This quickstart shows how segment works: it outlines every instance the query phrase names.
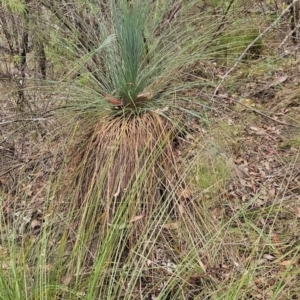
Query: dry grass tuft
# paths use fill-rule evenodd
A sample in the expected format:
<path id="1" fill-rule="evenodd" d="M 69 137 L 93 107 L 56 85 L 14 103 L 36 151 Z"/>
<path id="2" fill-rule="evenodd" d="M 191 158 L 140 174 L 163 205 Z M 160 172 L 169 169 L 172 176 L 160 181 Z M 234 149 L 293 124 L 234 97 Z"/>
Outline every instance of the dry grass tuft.
<path id="1" fill-rule="evenodd" d="M 173 155 L 173 141 L 176 129 L 160 116 L 152 112 L 148 112 L 141 115 L 131 115 L 124 117 L 106 117 L 93 124 L 86 136 L 81 136 L 81 142 L 77 144 L 71 156 L 69 174 L 71 183 L 75 192 L 72 196 L 79 209 L 92 205 L 97 212 L 95 219 L 101 216 L 101 224 L 111 224 L 118 208 L 124 199 L 133 205 L 131 211 L 138 215 L 150 215 L 155 203 L 163 200 L 174 187 L 174 183 L 178 181 L 178 173 Z"/>

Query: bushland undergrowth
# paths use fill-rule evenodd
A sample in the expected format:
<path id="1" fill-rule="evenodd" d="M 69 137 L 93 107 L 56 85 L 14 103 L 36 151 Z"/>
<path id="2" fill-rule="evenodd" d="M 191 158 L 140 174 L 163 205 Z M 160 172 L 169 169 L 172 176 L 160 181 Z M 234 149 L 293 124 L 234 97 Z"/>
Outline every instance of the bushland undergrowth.
<path id="1" fill-rule="evenodd" d="M 53 65 L 52 74 L 25 75 L 25 69 L 20 70 L 23 83 L 17 86 L 24 97 L 21 110 L 18 90 L 13 89 L 0 100 L 3 105 L 1 113 L 1 150 L 0 198 L 2 206 L 0 217 L 0 299 L 296 299 L 299 292 L 299 246 L 297 242 L 297 224 L 299 217 L 299 154 L 298 135 L 299 119 L 296 113 L 298 88 L 285 103 L 278 99 L 287 91 L 284 85 L 294 83 L 293 73 L 299 63 L 294 52 L 288 57 L 293 62 L 287 69 L 279 58 L 280 52 L 269 46 L 269 42 L 282 44 L 290 27 L 289 10 L 280 2 L 263 4 L 258 1 L 194 1 L 71 1 L 67 3 L 43 0 L 39 2 L 12 2 L 1 7 L 0 24 L 26 17 L 29 44 L 35 40 L 30 30 L 38 27 L 28 25 L 28 13 L 39 9 L 41 28 L 49 27 L 49 40 L 41 37 L 37 51 L 28 49 L 28 71 L 46 55 Z M 17 77 L 3 82 L 8 90 Z M 275 17 L 279 30 L 272 30 Z M 286 44 L 285 54 L 294 50 Z M 34 69 L 42 71 L 43 63 Z M 294 44 L 294 33 L 289 41 Z M 256 42 L 245 51 L 256 37 Z M 268 114 L 274 108 L 275 115 Z"/>

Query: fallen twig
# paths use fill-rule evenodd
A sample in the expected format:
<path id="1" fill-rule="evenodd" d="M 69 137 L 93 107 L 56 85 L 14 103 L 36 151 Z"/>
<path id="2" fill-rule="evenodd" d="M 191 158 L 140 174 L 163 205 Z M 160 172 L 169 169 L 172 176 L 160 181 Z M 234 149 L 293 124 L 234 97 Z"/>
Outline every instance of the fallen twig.
<path id="1" fill-rule="evenodd" d="M 13 123 L 25 121 L 29 121 L 33 122 L 38 121 L 45 121 L 48 119 L 44 118 L 34 118 L 32 119 L 26 119 L 12 120 L 10 121 L 0 122 L 0 125 L 3 125 Z"/>
<path id="2" fill-rule="evenodd" d="M 284 121 L 280 121 L 256 109 L 241 102 L 237 99 L 235 99 L 230 97 L 222 96 L 218 96 L 217 94 L 217 97 L 233 101 L 239 104 L 240 105 L 244 106 L 246 108 L 251 110 L 256 113 L 269 119 L 282 125 L 298 128 L 300 128 L 300 126 L 295 125 L 283 122 Z"/>

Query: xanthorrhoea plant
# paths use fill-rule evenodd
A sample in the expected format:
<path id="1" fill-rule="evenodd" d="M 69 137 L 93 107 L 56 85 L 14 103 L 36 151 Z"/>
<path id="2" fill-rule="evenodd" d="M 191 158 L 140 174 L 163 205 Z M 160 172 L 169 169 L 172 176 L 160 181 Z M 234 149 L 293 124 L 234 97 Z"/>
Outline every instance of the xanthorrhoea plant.
<path id="1" fill-rule="evenodd" d="M 71 68 L 70 74 L 80 74 L 72 81 L 63 82 L 62 92 L 67 86 L 69 112 L 77 117 L 78 142 L 71 150 L 66 189 L 60 193 L 65 203 L 69 200 L 72 205 L 80 207 L 80 232 L 90 232 L 83 238 L 79 234 L 74 249 L 79 249 L 82 243 L 89 252 L 96 239 L 98 246 L 96 251 L 107 253 L 106 262 L 119 253 L 121 247 L 114 247 L 111 243 L 109 253 L 102 247 L 107 247 L 102 243 L 115 226 L 124 226 L 116 223 L 118 215 L 128 222 L 136 216 L 143 216 L 140 222 L 130 224 L 130 229 L 121 237 L 126 247 L 130 247 L 135 243 L 135 238 L 147 220 L 153 218 L 153 208 L 167 199 L 169 212 L 175 216 L 174 205 L 178 199 L 176 191 L 184 185 L 183 180 L 178 171 L 173 154 L 172 144 L 176 127 L 181 121 L 179 116 L 174 114 L 174 108 L 181 108 L 181 104 L 188 99 L 183 91 L 202 83 L 195 81 L 187 80 L 186 75 L 193 65 L 200 60 L 205 60 L 215 53 L 208 46 L 218 28 L 218 22 L 213 22 L 208 14 L 202 14 L 194 4 L 171 0 L 157 1 L 142 0 L 130 1 L 71 1 L 64 5 L 60 2 L 43 0 L 44 5 L 52 11 L 64 26 L 60 41 L 72 59 L 69 63 Z M 99 272 L 108 264 L 99 264 Z"/>
<path id="2" fill-rule="evenodd" d="M 77 185 L 80 180 L 82 202 L 83 194 L 88 195 L 98 183 L 94 182 L 101 178 L 101 199 L 113 199 L 115 194 L 122 195 L 123 190 L 129 193 L 143 165 L 152 162 L 156 167 L 147 166 L 155 178 L 146 182 L 153 184 L 158 181 L 167 182 L 159 177 L 166 171 L 166 165 L 173 161 L 171 157 L 162 159 L 164 167 L 157 165 L 160 156 L 169 148 L 167 152 L 171 153 L 171 143 L 174 131 L 173 125 L 181 123 L 178 117 L 172 117 L 173 111 L 172 107 L 180 108 L 179 103 L 187 99 L 184 95 L 184 90 L 200 83 L 186 80 L 186 73 L 193 64 L 201 59 L 207 59 L 213 52 L 208 45 L 217 29 L 218 22 L 208 23 L 209 16 L 197 11 L 195 4 L 172 0 L 160 1 L 139 0 L 135 1 L 74 1 L 60 6 L 58 2 L 43 0 L 44 5 L 50 9 L 64 25 L 63 35 L 60 41 L 65 45 L 68 56 L 74 57 L 70 63 L 71 73 L 80 74 L 73 82 L 68 82 L 68 92 L 72 100 L 68 102 L 70 108 L 80 115 L 84 126 L 84 139 L 80 140 L 73 163 L 77 170 Z M 148 196 L 153 195 L 159 196 L 155 193 L 147 192 Z M 167 126 L 167 120 L 171 120 L 173 124 Z M 98 172 L 108 172 L 102 177 Z M 126 185 L 131 181 L 130 188 Z M 110 166 L 105 165 L 109 162 Z"/>
<path id="3" fill-rule="evenodd" d="M 69 109 L 79 116 L 81 133 L 78 144 L 72 150 L 69 173 L 73 188 L 71 201 L 87 208 L 83 215 L 88 220 L 94 220 L 95 225 L 101 218 L 101 223 L 110 224 L 121 202 L 130 199 L 134 202 L 127 205 L 139 214 L 147 214 L 155 202 L 165 198 L 167 193 L 179 186 L 180 179 L 172 151 L 175 128 L 181 121 L 173 108 L 181 108 L 181 104 L 188 99 L 184 94 L 185 90 L 201 83 L 197 81 L 186 80 L 187 71 L 197 62 L 208 58 L 215 53 L 208 46 L 218 29 L 218 22 L 213 22 L 208 14 L 197 11 L 196 2 L 188 3 L 173 0 L 155 1 L 144 0 L 130 1 L 72 1 L 64 5 L 60 2 L 43 0 L 44 5 L 51 10 L 64 26 L 63 34 L 60 40 L 65 46 L 69 56 L 73 57 L 70 74 L 79 74 L 79 78 L 68 82 Z M 65 196 L 69 197 L 69 188 Z"/>

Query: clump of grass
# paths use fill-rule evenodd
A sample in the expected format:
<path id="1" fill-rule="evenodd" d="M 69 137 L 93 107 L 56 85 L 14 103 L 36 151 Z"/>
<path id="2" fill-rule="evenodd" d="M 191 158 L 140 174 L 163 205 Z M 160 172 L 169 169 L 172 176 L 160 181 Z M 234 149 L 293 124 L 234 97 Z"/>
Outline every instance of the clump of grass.
<path id="1" fill-rule="evenodd" d="M 242 23 L 240 19 L 227 26 L 231 27 L 226 32 L 218 37 L 215 41 L 220 48 L 220 53 L 219 51 L 217 59 L 221 62 L 225 62 L 228 66 L 235 60 L 239 57 L 239 56 L 247 47 L 254 39 L 258 37 L 260 33 L 259 28 L 253 21 L 253 19 L 247 21 L 244 17 Z M 260 58 L 263 51 L 264 45 L 261 37 L 252 47 L 250 47 L 244 58 L 245 61 Z M 223 52 L 222 56 L 219 54 Z"/>

